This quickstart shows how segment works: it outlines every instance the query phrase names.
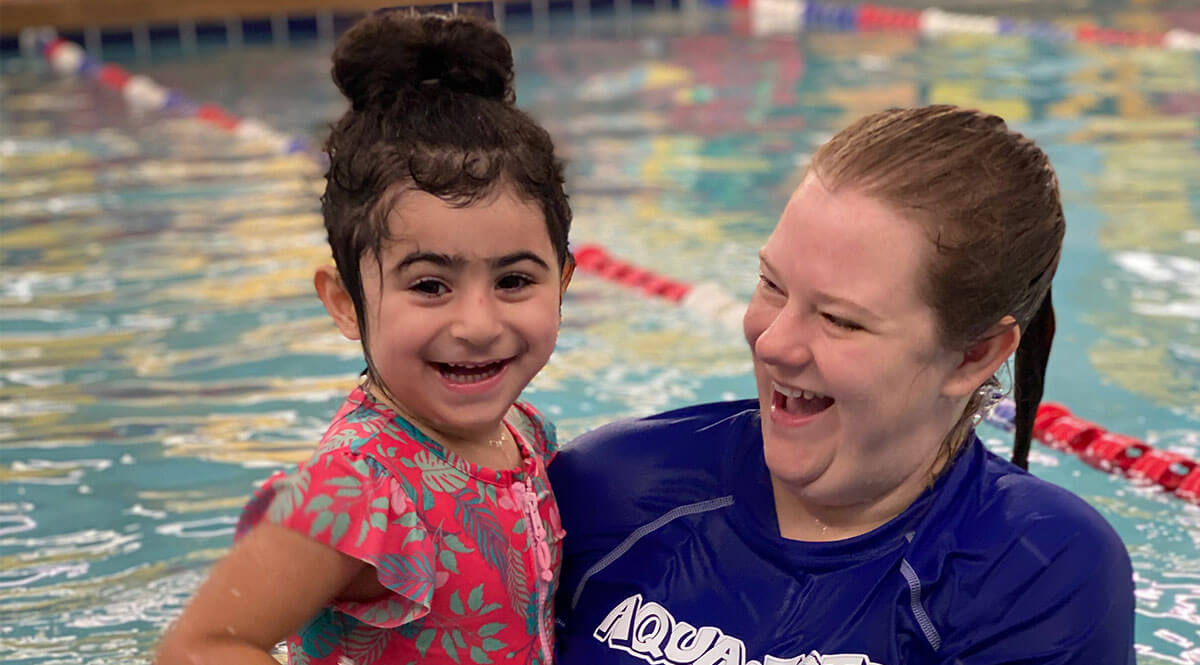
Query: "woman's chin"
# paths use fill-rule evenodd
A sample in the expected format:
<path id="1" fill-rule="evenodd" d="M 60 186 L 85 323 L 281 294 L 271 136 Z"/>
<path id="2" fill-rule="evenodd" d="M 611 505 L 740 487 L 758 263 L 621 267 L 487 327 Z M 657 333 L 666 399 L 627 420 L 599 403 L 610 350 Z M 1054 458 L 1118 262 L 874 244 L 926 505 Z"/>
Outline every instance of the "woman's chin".
<path id="1" fill-rule="evenodd" d="M 812 454 L 803 454 L 790 449 L 785 443 L 785 450 L 780 450 L 769 443 L 764 444 L 764 454 L 766 465 L 774 483 L 786 487 L 791 494 L 805 494 L 820 479 L 829 465 Z"/>

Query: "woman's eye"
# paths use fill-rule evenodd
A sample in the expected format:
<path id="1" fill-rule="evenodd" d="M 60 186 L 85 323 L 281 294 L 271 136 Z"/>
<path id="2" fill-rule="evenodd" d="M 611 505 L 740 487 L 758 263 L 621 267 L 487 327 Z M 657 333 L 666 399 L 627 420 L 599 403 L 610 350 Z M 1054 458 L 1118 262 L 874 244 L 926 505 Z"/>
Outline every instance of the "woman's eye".
<path id="1" fill-rule="evenodd" d="M 833 325 L 839 328 L 849 331 L 854 331 L 863 330 L 863 327 L 852 321 L 827 313 L 823 313 L 822 316 Z"/>
<path id="2" fill-rule="evenodd" d="M 519 290 L 533 283 L 529 277 L 521 274 L 509 274 L 500 278 L 497 282 L 497 287 L 503 290 L 510 291 L 514 291 Z"/>
<path id="3" fill-rule="evenodd" d="M 776 292 L 780 292 L 779 287 L 767 277 L 763 274 L 760 273 L 760 284 L 770 291 Z"/>
<path id="4" fill-rule="evenodd" d="M 437 280 L 431 279 L 425 279 L 413 284 L 409 289 L 425 296 L 439 296 L 448 292 L 448 287 L 443 283 Z"/>

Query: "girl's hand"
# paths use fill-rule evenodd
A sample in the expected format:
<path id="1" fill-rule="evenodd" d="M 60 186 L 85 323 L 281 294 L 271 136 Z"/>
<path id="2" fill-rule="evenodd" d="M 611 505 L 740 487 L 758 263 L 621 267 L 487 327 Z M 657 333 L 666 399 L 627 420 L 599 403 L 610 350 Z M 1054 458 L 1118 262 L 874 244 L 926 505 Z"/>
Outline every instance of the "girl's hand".
<path id="1" fill-rule="evenodd" d="M 155 660 L 155 665 L 279 665 L 269 653 L 279 641 L 298 630 L 320 609 L 333 599 L 367 568 L 368 564 L 348 556 L 280 525 L 263 521 L 237 543 L 229 554 L 216 564 L 208 578 L 200 587 L 181 616 L 166 632 Z"/>

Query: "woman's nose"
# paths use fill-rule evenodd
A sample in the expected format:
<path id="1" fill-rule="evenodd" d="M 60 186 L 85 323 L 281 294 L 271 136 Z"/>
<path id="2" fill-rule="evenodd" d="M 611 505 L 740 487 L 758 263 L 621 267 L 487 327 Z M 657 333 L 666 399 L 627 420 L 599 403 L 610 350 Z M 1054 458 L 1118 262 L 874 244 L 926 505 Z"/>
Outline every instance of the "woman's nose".
<path id="1" fill-rule="evenodd" d="M 812 361 L 813 356 L 810 345 L 810 334 L 807 323 L 799 314 L 785 308 L 775 311 L 773 316 L 752 343 L 752 349 L 756 358 L 768 364 L 786 367 L 801 367 Z"/>

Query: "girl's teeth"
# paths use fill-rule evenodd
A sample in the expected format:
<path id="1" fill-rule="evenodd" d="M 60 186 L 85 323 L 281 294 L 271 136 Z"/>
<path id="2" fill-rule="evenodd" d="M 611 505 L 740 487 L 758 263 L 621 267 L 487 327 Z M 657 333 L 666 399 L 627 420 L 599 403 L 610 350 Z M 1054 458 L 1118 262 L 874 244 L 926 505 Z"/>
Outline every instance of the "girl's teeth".
<path id="1" fill-rule="evenodd" d="M 492 377 L 499 373 L 504 367 L 504 362 L 494 362 L 496 363 L 475 364 L 443 363 L 442 373 L 450 382 L 460 384 L 476 383 Z"/>

